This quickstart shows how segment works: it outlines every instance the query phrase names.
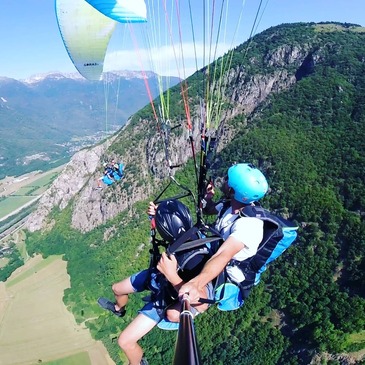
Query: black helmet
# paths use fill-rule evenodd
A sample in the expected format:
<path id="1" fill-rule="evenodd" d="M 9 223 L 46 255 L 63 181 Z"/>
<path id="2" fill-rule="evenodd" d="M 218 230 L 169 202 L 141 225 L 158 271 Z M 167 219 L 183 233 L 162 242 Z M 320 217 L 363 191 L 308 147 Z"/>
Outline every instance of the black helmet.
<path id="1" fill-rule="evenodd" d="M 155 218 L 156 224 L 156 228 L 161 237 L 168 242 L 172 242 L 178 238 L 182 234 L 191 228 L 193 224 L 189 209 L 183 204 L 177 200 L 167 200 L 160 203 L 157 209 Z"/>

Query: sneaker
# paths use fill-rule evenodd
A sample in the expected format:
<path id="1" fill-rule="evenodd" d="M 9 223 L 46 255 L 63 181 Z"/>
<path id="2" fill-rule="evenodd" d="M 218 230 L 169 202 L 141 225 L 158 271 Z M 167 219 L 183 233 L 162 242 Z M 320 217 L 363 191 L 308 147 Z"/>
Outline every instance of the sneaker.
<path id="1" fill-rule="evenodd" d="M 120 310 L 119 311 L 115 309 L 115 303 L 114 303 L 105 298 L 102 297 L 98 299 L 98 303 L 102 308 L 110 311 L 115 315 L 119 317 L 123 317 L 125 315 L 126 311 L 124 308 Z"/>

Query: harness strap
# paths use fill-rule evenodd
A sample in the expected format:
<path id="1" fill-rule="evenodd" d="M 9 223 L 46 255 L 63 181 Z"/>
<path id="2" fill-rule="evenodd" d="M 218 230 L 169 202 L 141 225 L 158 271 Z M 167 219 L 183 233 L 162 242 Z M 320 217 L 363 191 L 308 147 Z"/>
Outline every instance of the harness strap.
<path id="1" fill-rule="evenodd" d="M 167 248 L 168 253 L 171 254 L 175 253 L 178 248 L 187 241 L 191 239 L 192 237 L 196 235 L 198 231 L 198 227 L 194 226 L 192 227 L 181 235 L 178 239 Z"/>
<path id="2" fill-rule="evenodd" d="M 203 245 L 208 242 L 214 242 L 222 239 L 222 237 L 218 231 L 213 228 L 209 226 L 200 226 L 195 225 L 188 230 L 173 243 L 167 248 L 168 253 L 171 254 L 185 250 L 189 248 L 195 248 Z M 197 239 L 192 239 L 198 237 L 198 232 L 211 233 L 213 236 Z M 182 247 L 180 246 L 185 245 Z"/>
<path id="3" fill-rule="evenodd" d="M 209 242 L 213 242 L 223 239 L 220 237 L 208 237 L 199 239 L 193 241 L 185 242 L 183 247 L 181 247 L 181 246 L 174 250 L 175 253 L 178 252 L 184 251 L 190 249 L 196 248 L 201 246 L 204 245 Z"/>

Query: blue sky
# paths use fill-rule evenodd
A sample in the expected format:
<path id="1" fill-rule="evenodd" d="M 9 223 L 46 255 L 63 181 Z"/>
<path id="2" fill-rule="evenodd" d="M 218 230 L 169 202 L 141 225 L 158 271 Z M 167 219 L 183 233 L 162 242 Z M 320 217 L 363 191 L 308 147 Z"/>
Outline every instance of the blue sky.
<path id="1" fill-rule="evenodd" d="M 54 8 L 54 0 L 0 0 L 0 33 L 1 41 L 0 75 L 17 79 L 23 79 L 35 74 L 57 71 L 64 72 L 75 72 L 75 68 L 68 56 L 59 33 Z M 266 7 L 255 33 L 257 33 L 270 27 L 284 23 L 333 21 L 353 23 L 365 26 L 365 0 L 263 0 Z M 118 68 L 138 69 L 135 50 L 125 42 L 121 48 L 117 36 L 113 35 L 106 61 L 105 70 Z M 236 39 L 236 45 L 247 39 L 260 0 L 246 0 L 241 26 L 239 33 L 240 37 Z M 231 10 L 241 9 L 242 0 L 229 0 Z M 182 33 L 189 34 L 186 28 L 188 22 L 182 16 Z M 153 54 L 167 57 L 168 52 L 164 53 L 160 51 Z M 116 65 L 116 60 L 125 60 L 124 64 Z M 200 4 L 200 0 L 191 0 L 195 4 Z M 229 22 L 232 29 L 232 23 L 236 24 L 236 20 Z M 233 38 L 232 36 L 226 44 L 230 43 Z M 221 53 L 226 45 L 222 45 Z M 156 3 L 160 0 L 152 0 Z M 180 0 L 181 3 L 187 0 Z"/>

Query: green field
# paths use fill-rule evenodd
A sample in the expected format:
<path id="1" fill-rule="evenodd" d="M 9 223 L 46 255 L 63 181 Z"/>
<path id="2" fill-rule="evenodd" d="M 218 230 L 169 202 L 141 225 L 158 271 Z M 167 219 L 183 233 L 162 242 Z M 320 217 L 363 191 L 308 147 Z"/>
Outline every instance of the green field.
<path id="1" fill-rule="evenodd" d="M 31 184 L 31 185 L 40 186 L 48 186 L 54 179 L 58 174 L 58 172 L 54 172 L 54 171 L 46 174 Z"/>
<path id="2" fill-rule="evenodd" d="M 1 259 L 0 257 L 0 269 L 4 267 L 8 264 L 9 260 L 10 259 L 6 258 L 2 257 Z"/>
<path id="3" fill-rule="evenodd" d="M 43 176 L 29 184 L 22 187 L 14 193 L 12 194 L 13 196 L 20 195 L 30 195 L 30 194 L 34 196 L 38 195 L 44 192 L 48 187 L 53 180 L 57 177 L 58 173 L 53 171 L 54 172 L 49 172 L 43 175 Z"/>
<path id="4" fill-rule="evenodd" d="M 42 363 L 50 365 L 110 365 L 114 364 L 101 342 L 92 339 L 88 329 L 82 325 L 77 324 L 73 316 L 67 309 L 63 301 L 64 290 L 70 287 L 70 279 L 67 273 L 67 262 L 63 261 L 61 256 L 50 256 L 45 260 L 38 255 L 28 260 L 25 265 L 17 269 L 6 282 L 0 282 L 0 365 L 29 364 L 37 364 Z"/>
<path id="5" fill-rule="evenodd" d="M 17 209 L 36 198 L 33 196 L 9 196 L 0 202 L 0 219 L 11 213 Z"/>
<path id="6" fill-rule="evenodd" d="M 66 358 L 54 361 L 43 363 L 45 365 L 91 365 L 90 359 L 88 353 L 84 352 L 67 357 L 68 358 Z"/>
<path id="7" fill-rule="evenodd" d="M 36 197 L 39 196 L 45 192 L 51 183 L 57 176 L 59 172 L 59 169 L 55 170 L 57 171 L 53 170 L 41 175 L 37 180 L 33 181 L 26 185 L 22 186 L 17 190 L 8 196 L 1 199 L 0 202 L 0 219 L 10 214 L 14 211 L 20 208 L 24 205 L 31 201 Z"/>
<path id="8" fill-rule="evenodd" d="M 18 275 L 14 278 L 10 278 L 5 284 L 5 285 L 7 289 L 28 278 L 35 273 L 36 273 L 49 265 L 53 262 L 62 258 L 58 256 L 49 256 L 49 257 L 41 261 L 34 265 L 29 269 L 28 270 L 24 270 Z"/>
<path id="9" fill-rule="evenodd" d="M 30 196 L 36 196 L 41 194 L 46 190 L 48 186 L 46 185 L 35 185 L 34 183 L 30 185 L 21 188 L 15 193 L 11 195 L 14 196 L 23 195 Z"/>

